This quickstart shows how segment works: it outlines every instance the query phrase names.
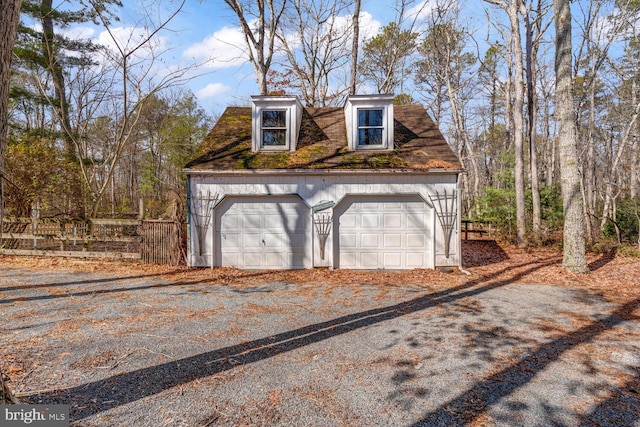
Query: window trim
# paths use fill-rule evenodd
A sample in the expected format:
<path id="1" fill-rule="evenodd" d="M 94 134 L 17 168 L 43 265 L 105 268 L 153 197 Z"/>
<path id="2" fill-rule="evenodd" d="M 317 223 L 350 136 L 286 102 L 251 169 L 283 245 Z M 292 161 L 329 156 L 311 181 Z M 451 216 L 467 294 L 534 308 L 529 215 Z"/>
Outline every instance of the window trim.
<path id="1" fill-rule="evenodd" d="M 290 145 L 289 136 L 290 132 L 289 131 L 290 126 L 289 113 L 288 109 L 284 108 L 274 108 L 264 107 L 259 110 L 260 132 L 260 136 L 259 145 L 261 150 L 269 151 L 270 150 L 288 150 Z M 267 127 L 264 123 L 264 113 L 273 111 L 274 112 L 284 112 L 285 115 L 284 126 L 275 126 Z M 265 130 L 275 130 L 284 131 L 285 137 L 284 144 L 265 144 L 264 134 Z"/>
<path id="2" fill-rule="evenodd" d="M 352 95 L 348 97 L 344 107 L 347 130 L 348 148 L 352 151 L 370 150 L 385 151 L 391 151 L 394 147 L 394 124 L 393 95 Z M 382 110 L 382 126 L 369 126 L 363 127 L 359 126 L 359 112 L 363 110 Z M 382 136 L 380 144 L 362 144 L 360 141 L 360 130 L 366 128 L 375 128 L 382 129 Z"/>
<path id="3" fill-rule="evenodd" d="M 385 119 L 386 112 L 384 107 L 361 107 L 356 109 L 356 121 L 355 125 L 356 145 L 359 150 L 374 149 L 381 149 L 386 148 L 387 144 L 386 138 Z M 360 111 L 381 111 L 381 125 L 360 125 Z M 367 129 L 380 129 L 381 134 L 380 136 L 381 144 L 366 144 L 361 141 L 360 131 Z"/>
<path id="4" fill-rule="evenodd" d="M 251 136 L 253 152 L 272 152 L 295 151 L 302 118 L 302 106 L 298 98 L 294 96 L 275 96 L 268 95 L 264 96 L 252 96 L 252 134 Z M 274 145 L 264 144 L 264 130 L 271 129 L 264 127 L 263 113 L 269 111 L 285 111 L 285 128 L 281 127 L 272 127 L 276 129 L 284 130 L 286 136 L 285 145 Z"/>

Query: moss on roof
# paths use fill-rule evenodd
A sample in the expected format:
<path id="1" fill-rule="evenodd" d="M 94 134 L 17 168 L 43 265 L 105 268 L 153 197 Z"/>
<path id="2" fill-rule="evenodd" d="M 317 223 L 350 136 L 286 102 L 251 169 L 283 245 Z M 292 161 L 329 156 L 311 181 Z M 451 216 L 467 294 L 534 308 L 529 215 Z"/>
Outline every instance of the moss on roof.
<path id="1" fill-rule="evenodd" d="M 365 169 L 418 170 L 441 169 L 462 169 L 458 159 L 422 106 L 418 105 L 394 106 L 394 149 L 390 151 L 367 150 L 351 151 L 347 147 L 346 127 L 343 108 L 305 108 L 296 150 L 292 152 L 253 152 L 251 137 L 251 107 L 228 107 L 202 143 L 194 158 L 185 167 L 196 170 L 219 170 L 306 169 L 331 169 L 342 170 Z"/>

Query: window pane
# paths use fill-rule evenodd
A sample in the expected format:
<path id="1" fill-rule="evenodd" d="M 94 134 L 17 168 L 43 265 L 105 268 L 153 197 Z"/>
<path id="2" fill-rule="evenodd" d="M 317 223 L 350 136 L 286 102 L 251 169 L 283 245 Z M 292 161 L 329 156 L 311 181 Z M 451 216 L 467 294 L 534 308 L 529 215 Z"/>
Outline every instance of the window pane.
<path id="1" fill-rule="evenodd" d="M 383 109 L 358 109 L 358 127 L 369 126 L 383 126 Z"/>
<path id="2" fill-rule="evenodd" d="M 267 110 L 262 112 L 262 126 L 266 128 L 279 127 L 286 127 L 286 111 L 280 110 L 281 111 L 275 110 Z"/>
<path id="3" fill-rule="evenodd" d="M 361 145 L 381 145 L 383 142 L 382 137 L 383 133 L 381 128 L 366 128 L 362 129 L 359 129 L 358 134 L 358 143 Z"/>
<path id="4" fill-rule="evenodd" d="M 263 146 L 286 146 L 286 129 L 278 130 L 268 130 L 264 129 L 262 135 L 263 139 L 262 142 Z"/>

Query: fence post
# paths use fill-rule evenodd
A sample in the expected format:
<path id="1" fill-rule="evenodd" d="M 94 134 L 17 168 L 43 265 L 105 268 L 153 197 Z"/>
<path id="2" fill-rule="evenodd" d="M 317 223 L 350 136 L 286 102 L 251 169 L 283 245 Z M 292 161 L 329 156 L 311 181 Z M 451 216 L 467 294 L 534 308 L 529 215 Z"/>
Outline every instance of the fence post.
<path id="1" fill-rule="evenodd" d="M 37 223 L 39 215 L 38 202 L 36 202 L 32 207 L 31 218 L 32 216 L 32 223 L 33 245 L 33 249 L 37 249 L 37 239 L 38 223 Z"/>

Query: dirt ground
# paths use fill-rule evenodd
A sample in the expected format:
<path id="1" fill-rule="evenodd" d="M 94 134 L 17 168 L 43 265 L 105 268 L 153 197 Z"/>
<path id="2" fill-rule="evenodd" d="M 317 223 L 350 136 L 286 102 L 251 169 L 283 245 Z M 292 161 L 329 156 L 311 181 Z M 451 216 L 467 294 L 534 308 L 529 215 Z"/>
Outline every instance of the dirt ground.
<path id="1" fill-rule="evenodd" d="M 552 249 L 521 250 L 488 241 L 464 241 L 464 269 L 469 273 L 423 270 L 380 272 L 311 270 L 272 272 L 228 269 L 193 269 L 114 262 L 61 259 L 0 257 L 0 367 L 9 377 L 14 394 L 27 403 L 70 403 L 73 425 L 155 426 L 264 425 L 490 425 L 640 426 L 640 260 L 608 253 L 589 256 L 590 275 L 575 275 L 561 269 L 562 254 Z"/>

